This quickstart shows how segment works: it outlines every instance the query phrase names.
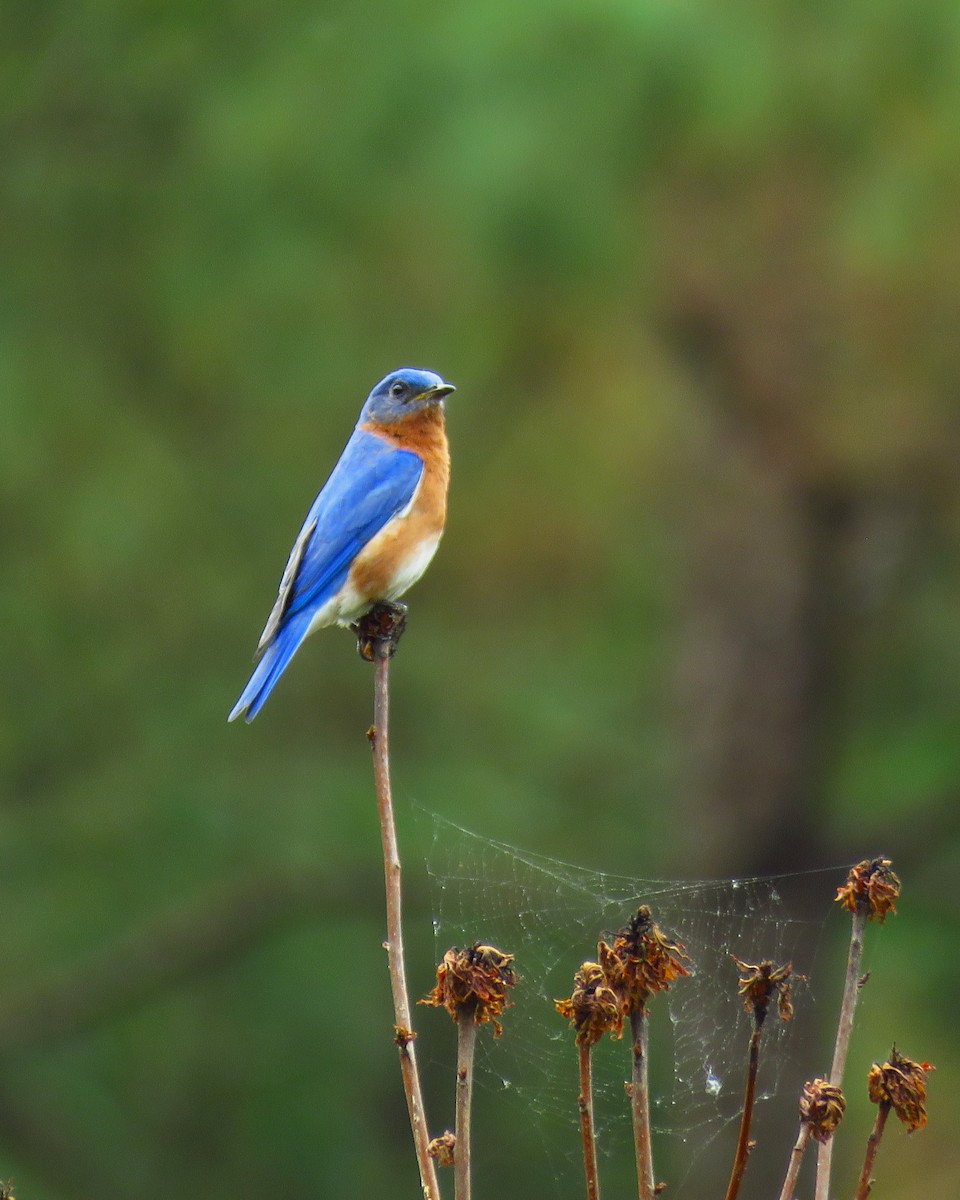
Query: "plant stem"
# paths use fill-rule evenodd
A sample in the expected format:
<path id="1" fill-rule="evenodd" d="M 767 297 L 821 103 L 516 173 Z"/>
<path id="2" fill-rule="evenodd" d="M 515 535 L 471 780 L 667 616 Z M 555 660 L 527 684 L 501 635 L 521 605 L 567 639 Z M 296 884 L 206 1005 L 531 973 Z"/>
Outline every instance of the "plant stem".
<path id="1" fill-rule="evenodd" d="M 779 1200 L 794 1200 L 794 1194 L 801 1164 L 810 1136 L 810 1126 L 805 1122 L 801 1122 L 797 1140 L 792 1150 Z"/>
<path id="2" fill-rule="evenodd" d="M 578 1046 L 579 1056 L 580 1082 L 579 1104 L 587 1196 L 588 1200 L 599 1200 L 600 1195 L 594 1122 L 592 1076 L 592 1045 L 584 1043 Z"/>
<path id="3" fill-rule="evenodd" d="M 842 1085 L 860 987 L 860 976 L 867 911 L 858 906 L 851 917 L 851 935 L 843 994 L 832 1066 L 830 1076 L 830 1083 L 838 1087 Z M 815 1200 L 829 1200 L 833 1142 L 832 1138 L 819 1145 Z"/>
<path id="4" fill-rule="evenodd" d="M 646 1007 L 642 1005 L 631 1012 L 632 1051 L 633 1057 L 630 1095 L 634 1131 L 639 1200 L 653 1200 L 656 1194 L 652 1155 L 652 1143 L 650 1123 L 648 1070 L 648 1048 L 649 1034 L 648 1015 Z"/>
<path id="5" fill-rule="evenodd" d="M 458 1020 L 458 1047 L 455 1128 L 456 1140 L 454 1154 L 455 1200 L 471 1200 L 471 1109 L 477 1024 L 472 1011 L 463 1010 Z"/>
<path id="6" fill-rule="evenodd" d="M 879 1145 L 890 1109 L 890 1103 L 884 1102 L 878 1106 L 878 1111 L 874 1127 L 868 1138 L 865 1157 L 854 1200 L 866 1200 L 870 1193 L 872 1185 L 872 1175 L 874 1163 Z"/>
<path id="7" fill-rule="evenodd" d="M 434 1162 L 428 1154 L 429 1137 L 417 1065 L 405 971 L 402 931 L 401 869 L 393 811 L 389 764 L 389 671 L 391 647 L 378 642 L 375 647 L 375 677 L 374 726 L 370 734 L 372 744 L 375 780 L 384 859 L 387 929 L 386 945 L 393 1002 L 395 1026 L 403 1083 L 419 1168 L 424 1200 L 439 1200 L 440 1194 Z"/>
<path id="8" fill-rule="evenodd" d="M 749 1138 L 755 1099 L 757 1075 L 758 1071 L 760 1042 L 762 1031 L 762 1019 L 755 1018 L 755 1028 L 750 1040 L 748 1056 L 748 1067 L 739 1137 L 725 1200 L 735 1200 L 738 1194 L 752 1147 Z"/>

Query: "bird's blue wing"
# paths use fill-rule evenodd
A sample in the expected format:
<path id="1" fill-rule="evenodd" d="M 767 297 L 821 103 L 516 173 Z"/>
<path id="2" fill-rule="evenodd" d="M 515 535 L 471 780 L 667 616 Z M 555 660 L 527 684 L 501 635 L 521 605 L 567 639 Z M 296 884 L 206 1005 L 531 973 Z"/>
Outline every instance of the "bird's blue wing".
<path id="1" fill-rule="evenodd" d="M 332 474 L 312 506 L 292 550 L 282 578 L 278 596 L 257 648 L 263 655 L 229 719 L 245 713 L 248 721 L 254 718 L 307 633 L 314 614 L 343 587 L 356 554 L 392 519 L 410 504 L 423 472 L 423 463 L 418 454 L 398 449 L 374 433 L 355 430 Z"/>
<path id="2" fill-rule="evenodd" d="M 400 450 L 375 434 L 358 429 L 351 438 L 331 476 L 311 508 L 292 551 L 281 584 L 277 602 L 261 638 L 261 649 L 270 644 L 286 620 L 308 609 L 312 614 L 335 595 L 345 582 L 355 556 L 388 521 L 409 506 L 423 471 L 423 461 L 416 453 Z"/>

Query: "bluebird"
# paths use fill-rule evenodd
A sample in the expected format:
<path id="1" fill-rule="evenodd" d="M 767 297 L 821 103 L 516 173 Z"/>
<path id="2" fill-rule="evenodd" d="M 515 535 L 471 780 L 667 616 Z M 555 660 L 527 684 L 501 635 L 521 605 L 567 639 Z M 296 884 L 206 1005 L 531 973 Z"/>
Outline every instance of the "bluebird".
<path id="1" fill-rule="evenodd" d="M 444 422 L 444 398 L 456 389 L 433 372 L 403 367 L 378 382 L 364 404 L 355 429 L 331 475 L 311 507 L 294 544 L 281 579 L 278 596 L 258 643 L 259 662 L 228 719 L 244 716 L 248 723 L 256 717 L 298 648 L 309 634 L 330 624 L 350 625 L 378 602 L 395 600 L 420 578 L 433 557 L 444 529 L 449 472 L 449 454 Z"/>

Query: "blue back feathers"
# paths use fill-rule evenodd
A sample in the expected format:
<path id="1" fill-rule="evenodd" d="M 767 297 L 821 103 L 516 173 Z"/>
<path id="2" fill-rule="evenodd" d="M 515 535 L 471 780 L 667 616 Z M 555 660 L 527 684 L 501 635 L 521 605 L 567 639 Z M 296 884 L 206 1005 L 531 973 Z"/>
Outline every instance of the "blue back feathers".
<path id="1" fill-rule="evenodd" d="M 417 454 L 396 448 L 373 433 L 356 430 L 330 478 L 310 509 L 304 524 L 304 530 L 314 523 L 316 528 L 307 542 L 286 610 L 291 616 L 308 607 L 314 611 L 335 595 L 346 580 L 351 564 L 358 553 L 384 525 L 410 503 L 423 471 L 423 462 Z"/>
<path id="2" fill-rule="evenodd" d="M 313 616 L 342 589 L 356 555 L 392 518 L 404 510 L 412 500 L 424 468 L 418 454 L 396 448 L 377 435 L 359 429 L 354 432 L 335 469 L 307 515 L 286 570 L 278 599 L 261 639 L 262 657 L 229 718 L 233 720 L 244 712 L 248 723 L 257 715 L 289 661 L 307 635 Z"/>

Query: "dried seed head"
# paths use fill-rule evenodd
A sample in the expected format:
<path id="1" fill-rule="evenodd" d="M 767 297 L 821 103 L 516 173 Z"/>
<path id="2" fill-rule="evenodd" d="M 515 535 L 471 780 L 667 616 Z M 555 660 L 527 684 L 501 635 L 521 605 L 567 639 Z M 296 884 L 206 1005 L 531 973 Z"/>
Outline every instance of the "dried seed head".
<path id="1" fill-rule="evenodd" d="M 429 1142 L 427 1149 L 428 1155 L 436 1161 L 440 1167 L 450 1167 L 454 1166 L 456 1137 L 454 1133 L 448 1130 L 443 1134 Z"/>
<path id="2" fill-rule="evenodd" d="M 883 923 L 888 913 L 896 913 L 895 902 L 901 893 L 901 881 L 892 869 L 892 860 L 882 857 L 871 860 L 863 860 L 851 869 L 844 885 L 838 889 L 836 901 L 851 912 L 864 912 L 870 920 Z"/>
<path id="3" fill-rule="evenodd" d="M 628 923 L 617 932 L 612 947 L 603 941 L 598 943 L 598 958 L 609 987 L 620 997 L 621 1011 L 624 1016 L 643 1008 L 651 995 L 668 989 L 673 980 L 691 974 L 683 962 L 691 962 L 682 943 L 667 938 L 654 919 L 648 906 L 641 906 Z"/>
<path id="4" fill-rule="evenodd" d="M 608 986 L 604 971 L 599 963 L 588 961 L 583 963 L 575 975 L 573 992 L 569 999 L 555 1000 L 555 1007 L 560 1014 L 569 1020 L 576 1031 L 576 1041 L 578 1045 L 593 1046 L 607 1031 L 618 1038 L 622 1033 L 623 1017 L 619 996 Z"/>
<path id="5" fill-rule="evenodd" d="M 925 1107 L 926 1097 L 926 1076 L 934 1067 L 927 1062 L 918 1063 L 901 1056 L 894 1045 L 891 1053 L 890 1060 L 881 1064 L 873 1063 L 868 1076 L 868 1095 L 873 1103 L 890 1105 L 898 1117 L 912 1132 L 925 1126 L 927 1119 Z"/>
<path id="6" fill-rule="evenodd" d="M 764 1023 L 772 996 L 776 993 L 779 1018 L 785 1021 L 791 1020 L 794 1014 L 790 978 L 803 979 L 803 976 L 793 976 L 792 962 L 778 967 L 770 960 L 763 960 L 756 965 L 742 961 L 731 955 L 740 973 L 739 992 L 744 998 L 744 1010 L 753 1015 L 758 1028 Z"/>
<path id="7" fill-rule="evenodd" d="M 808 1126 L 810 1134 L 815 1140 L 822 1143 L 828 1141 L 841 1121 L 846 1105 L 846 1100 L 840 1087 L 831 1084 L 826 1080 L 818 1078 L 805 1084 L 800 1102 L 800 1114 L 801 1122 Z"/>
<path id="8" fill-rule="evenodd" d="M 447 951 L 437 970 L 437 984 L 433 991 L 418 1003 L 438 1007 L 444 1007 L 456 1022 L 465 1016 L 479 1024 L 492 1023 L 495 1036 L 500 1036 L 502 1029 L 498 1019 L 508 1005 L 507 989 L 515 985 L 516 978 L 512 965 L 515 956 L 479 942 L 464 950 L 453 948 Z"/>

